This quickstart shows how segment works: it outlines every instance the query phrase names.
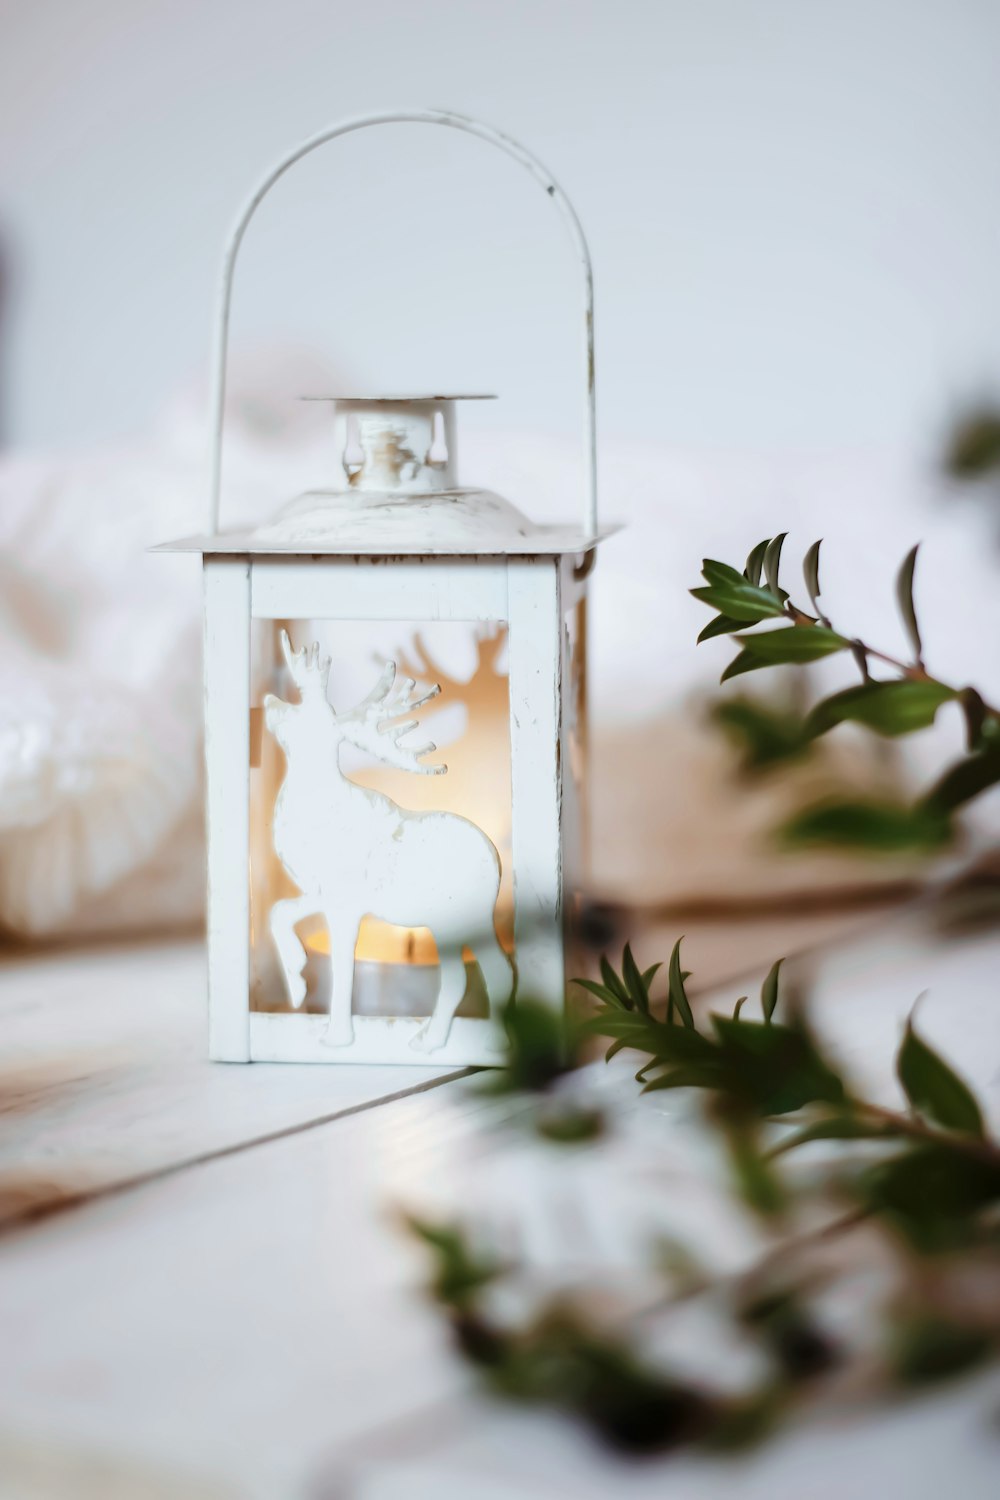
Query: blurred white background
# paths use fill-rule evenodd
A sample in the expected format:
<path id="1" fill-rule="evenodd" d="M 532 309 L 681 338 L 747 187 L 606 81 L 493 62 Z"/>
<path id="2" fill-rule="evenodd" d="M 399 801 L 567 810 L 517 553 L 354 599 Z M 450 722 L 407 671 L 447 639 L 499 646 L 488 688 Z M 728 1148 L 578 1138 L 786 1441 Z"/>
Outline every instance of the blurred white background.
<path id="1" fill-rule="evenodd" d="M 997 508 L 951 494 L 939 467 L 947 427 L 963 404 L 1000 389 L 1000 197 L 994 184 L 1000 127 L 1000 4 L 986 0 L 513 0 L 500 4 L 389 0 L 0 0 L 0 443 L 0 566 L 63 604 L 66 660 L 41 663 L 90 689 L 130 654 L 129 694 L 148 693 L 154 724 L 174 678 L 191 788 L 196 780 L 197 582 L 192 560 L 142 557 L 148 544 L 205 526 L 203 383 L 218 262 L 230 223 L 266 168 L 292 146 L 345 114 L 435 104 L 474 114 L 522 139 L 549 166 L 575 203 L 590 239 L 595 267 L 602 516 L 629 524 L 604 550 L 594 581 L 592 699 L 598 731 L 668 713 L 667 743 L 645 735 L 645 770 L 597 771 L 599 799 L 630 781 L 643 787 L 643 814 L 671 781 L 703 820 L 715 782 L 694 794 L 705 743 L 676 744 L 693 712 L 678 701 L 710 691 L 733 646 L 693 644 L 707 613 L 688 596 L 705 554 L 739 562 L 758 539 L 787 529 L 787 586 L 813 538 L 824 535 L 824 602 L 838 626 L 892 652 L 906 649 L 891 587 L 899 559 L 922 537 L 916 589 L 931 671 L 1000 698 Z M 579 511 L 580 326 L 576 265 L 551 202 L 517 165 L 479 140 L 413 125 L 379 128 L 318 151 L 285 177 L 254 219 L 238 267 L 232 341 L 237 401 L 226 457 L 225 521 L 264 514 L 335 472 L 332 441 L 287 442 L 300 393 L 332 388 L 496 390 L 502 399 L 461 409 L 461 477 L 496 488 L 540 521 Z M 959 751 L 957 708 L 906 751 L 924 777 Z M 192 810 L 169 740 L 158 728 L 150 758 Z M 23 682 L 39 672 L 0 650 L 17 735 Z M 853 681 L 852 664 L 835 659 L 825 681 Z M 24 855 L 18 851 L 9 879 L 23 884 Z"/>
<path id="2" fill-rule="evenodd" d="M 114 438 L 148 424 L 167 391 L 203 366 L 217 254 L 236 208 L 266 163 L 339 115 L 399 104 L 440 104 L 477 114 L 524 139 L 549 165 L 576 203 L 592 242 L 597 278 L 601 418 L 604 433 L 717 450 L 922 448 L 958 397 L 1000 375 L 1000 195 L 994 190 L 1000 123 L 1000 5 L 986 0 L 427 0 L 0 0 L 0 229 L 6 281 L 0 422 L 8 444 L 50 447 Z M 358 137 L 308 161 L 271 198 L 249 237 L 237 293 L 236 346 L 293 333 L 364 385 L 497 389 L 504 401 L 472 418 L 509 429 L 569 430 L 575 418 L 575 290 L 560 227 L 543 197 L 514 164 L 479 143 L 422 127 Z"/>

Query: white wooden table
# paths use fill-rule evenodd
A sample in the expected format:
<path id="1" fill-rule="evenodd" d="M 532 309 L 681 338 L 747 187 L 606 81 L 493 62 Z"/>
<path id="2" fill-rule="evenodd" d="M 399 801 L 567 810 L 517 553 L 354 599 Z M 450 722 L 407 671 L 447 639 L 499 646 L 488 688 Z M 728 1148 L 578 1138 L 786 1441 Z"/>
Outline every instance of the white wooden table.
<path id="1" fill-rule="evenodd" d="M 486 1130 L 488 1105 L 463 1076 L 431 1069 L 212 1066 L 202 1060 L 204 971 L 200 944 L 182 942 L 8 957 L 0 968 L 0 1488 L 3 1499 L 230 1496 L 298 1500 L 597 1500 L 612 1493 L 661 1500 L 869 1497 L 893 1490 L 918 1500 L 948 1491 L 972 1500 L 998 1493 L 1000 1382 L 991 1374 L 890 1412 L 854 1413 L 797 1428 L 739 1465 L 687 1456 L 632 1468 L 610 1457 L 560 1417 L 506 1408 L 479 1395 L 417 1287 L 424 1265 L 394 1223 L 394 1204 L 501 1203 L 543 1255 L 599 1262 L 609 1254 L 608 1213 L 629 1217 L 628 1182 L 614 1144 L 584 1155 L 546 1156 L 516 1133 Z M 886 923 L 827 954 L 817 968 L 816 1016 L 857 1075 L 892 1100 L 891 1056 L 903 1016 L 923 989 L 922 1028 L 979 1087 L 995 1120 L 1000 1118 L 1000 939 L 943 944 L 912 919 Z M 698 1173 L 673 1102 L 636 1116 L 635 1130 L 674 1182 L 674 1201 L 700 1214 Z M 557 1198 L 575 1215 L 573 1236 L 563 1238 L 545 1207 Z M 709 934 L 692 934 L 702 974 L 722 945 Z M 739 1259 L 739 1235 L 720 1221 L 720 1248 Z M 594 1087 L 618 1090 L 619 1079 L 602 1065 Z"/>

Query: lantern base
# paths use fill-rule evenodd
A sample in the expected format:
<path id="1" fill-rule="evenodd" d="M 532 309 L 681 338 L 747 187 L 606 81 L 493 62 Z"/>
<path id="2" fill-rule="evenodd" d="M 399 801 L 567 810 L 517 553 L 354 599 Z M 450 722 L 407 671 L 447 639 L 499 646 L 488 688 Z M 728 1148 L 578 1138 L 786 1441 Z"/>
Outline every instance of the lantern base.
<path id="1" fill-rule="evenodd" d="M 332 1047 L 325 1041 L 329 1019 L 324 1015 L 306 1014 L 287 1015 L 256 1012 L 249 1016 L 251 1062 L 309 1063 L 404 1064 L 410 1067 L 423 1065 L 436 1070 L 474 1066 L 501 1066 L 505 1059 L 507 1041 L 500 1025 L 486 1020 L 458 1017 L 452 1021 L 446 1045 L 432 1051 L 421 1051 L 420 1041 L 427 1022 L 420 1018 L 353 1015 L 353 1041 L 348 1046 Z"/>

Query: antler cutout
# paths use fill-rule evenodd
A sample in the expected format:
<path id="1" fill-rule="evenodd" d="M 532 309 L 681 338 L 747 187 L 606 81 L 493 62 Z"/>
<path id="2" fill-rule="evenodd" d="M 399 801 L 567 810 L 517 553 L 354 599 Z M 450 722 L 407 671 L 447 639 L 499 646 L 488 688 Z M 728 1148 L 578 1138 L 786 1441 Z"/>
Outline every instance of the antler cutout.
<path id="1" fill-rule="evenodd" d="M 396 663 L 389 661 L 373 690 L 353 709 L 333 716 L 347 739 L 391 766 L 407 771 L 433 775 L 447 773 L 446 764 L 422 764 L 420 758 L 438 749 L 434 741 L 418 746 L 408 746 L 401 743 L 404 737 L 417 726 L 419 720 L 412 718 L 397 722 L 403 715 L 413 713 L 441 693 L 440 683 L 414 697 L 416 682 L 411 676 L 396 681 Z"/>
<path id="2" fill-rule="evenodd" d="M 332 659 L 328 656 L 320 656 L 319 642 L 315 642 L 296 651 L 292 647 L 288 632 L 282 628 L 280 635 L 282 650 L 291 676 L 303 697 L 319 692 L 326 698 Z"/>

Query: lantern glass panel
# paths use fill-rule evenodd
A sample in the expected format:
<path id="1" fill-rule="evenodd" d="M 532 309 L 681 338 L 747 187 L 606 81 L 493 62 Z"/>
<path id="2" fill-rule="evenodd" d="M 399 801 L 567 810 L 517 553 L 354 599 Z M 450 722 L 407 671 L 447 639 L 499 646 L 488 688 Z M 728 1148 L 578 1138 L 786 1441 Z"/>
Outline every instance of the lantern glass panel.
<path id="1" fill-rule="evenodd" d="M 275 812 L 281 791 L 298 775 L 295 748 L 282 749 L 268 701 L 293 708 L 303 700 L 281 641 L 284 630 L 294 653 L 316 647 L 316 663 L 330 662 L 325 692 L 331 721 L 361 706 L 395 663 L 394 694 L 406 693 L 405 678 L 417 683 L 408 696 L 418 700 L 438 684 L 441 692 L 396 720 L 378 718 L 393 699 L 380 700 L 369 713 L 366 733 L 324 750 L 323 773 L 377 794 L 359 848 L 340 850 L 332 817 L 330 838 L 322 842 L 324 869 L 351 860 L 362 885 L 370 873 L 400 865 L 390 805 L 415 813 L 452 813 L 481 831 L 479 845 L 496 849 L 501 871 L 498 899 L 487 892 L 476 927 L 493 927 L 505 952 L 513 951 L 513 893 L 511 847 L 511 770 L 506 623 L 304 620 L 254 620 L 251 645 L 250 826 L 250 1006 L 256 1012 L 314 1014 L 328 1012 L 331 998 L 330 924 L 322 909 L 309 910 L 308 875 L 291 859 L 298 883 L 276 847 Z M 442 983 L 436 931 L 437 889 L 455 879 L 455 872 L 430 867 L 419 872 L 411 915 L 425 921 L 391 922 L 380 917 L 376 874 L 361 901 L 368 911 L 357 934 L 352 1009 L 357 1015 L 429 1016 Z M 289 924 L 305 952 L 305 996 L 293 1007 L 271 921 L 279 902 L 296 919 Z M 468 931 L 456 943 L 466 970 L 466 990 L 457 1015 L 486 1018 L 489 1004 L 472 948 L 478 932 Z M 322 780 L 306 790 L 316 805 L 317 827 L 323 823 L 330 788 Z M 420 774 L 429 764 L 446 764 L 447 774 Z M 397 725 L 416 719 L 415 727 L 396 738 Z M 437 748 L 417 758 L 413 753 L 431 740 Z M 320 710 L 315 731 L 325 733 L 327 716 Z"/>

